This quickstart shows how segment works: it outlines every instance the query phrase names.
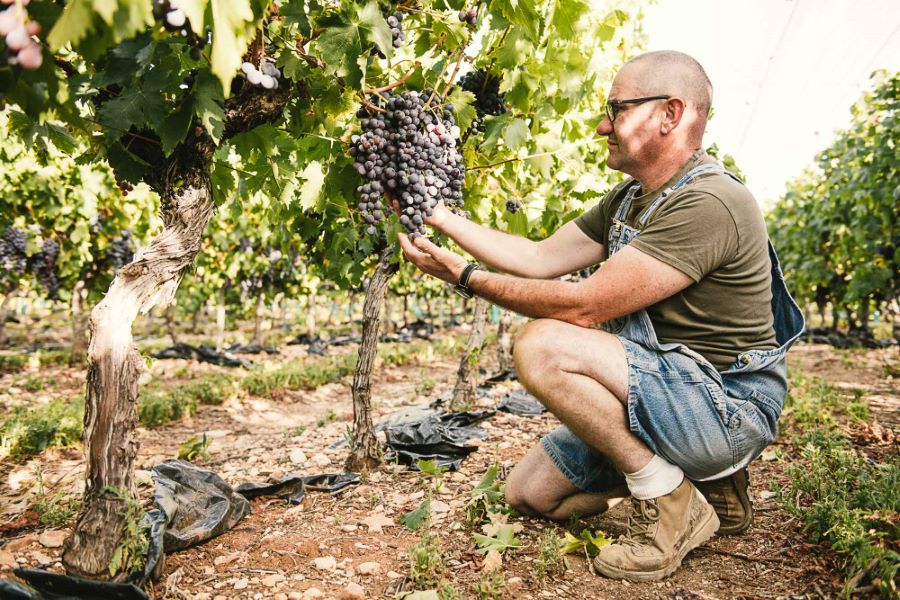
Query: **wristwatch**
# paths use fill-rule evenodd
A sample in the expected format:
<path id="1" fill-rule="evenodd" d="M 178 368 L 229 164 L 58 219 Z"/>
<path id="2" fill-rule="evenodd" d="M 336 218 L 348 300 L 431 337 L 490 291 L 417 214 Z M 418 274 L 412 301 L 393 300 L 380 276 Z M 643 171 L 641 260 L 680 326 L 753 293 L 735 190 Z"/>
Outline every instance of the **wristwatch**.
<path id="1" fill-rule="evenodd" d="M 454 287 L 454 290 L 461 296 L 468 299 L 475 295 L 474 290 L 469 285 L 469 280 L 473 271 L 481 268 L 477 263 L 469 263 L 464 268 L 460 276 L 458 281 Z"/>

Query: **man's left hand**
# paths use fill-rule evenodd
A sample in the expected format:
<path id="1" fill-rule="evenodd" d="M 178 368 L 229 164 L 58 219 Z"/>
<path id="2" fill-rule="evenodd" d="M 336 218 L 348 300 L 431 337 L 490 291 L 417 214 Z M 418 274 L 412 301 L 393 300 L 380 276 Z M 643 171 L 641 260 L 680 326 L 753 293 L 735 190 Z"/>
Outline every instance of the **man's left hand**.
<path id="1" fill-rule="evenodd" d="M 451 284 L 456 284 L 467 262 L 463 257 L 436 245 L 423 236 L 417 236 L 413 241 L 405 234 L 401 233 L 398 236 L 401 247 L 406 258 L 422 271 Z"/>

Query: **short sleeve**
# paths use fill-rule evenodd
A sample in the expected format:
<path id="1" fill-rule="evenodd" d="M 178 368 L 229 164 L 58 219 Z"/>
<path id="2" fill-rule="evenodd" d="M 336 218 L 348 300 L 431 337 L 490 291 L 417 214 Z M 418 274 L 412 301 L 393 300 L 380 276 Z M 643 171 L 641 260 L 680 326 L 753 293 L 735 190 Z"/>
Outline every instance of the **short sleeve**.
<path id="1" fill-rule="evenodd" d="M 607 244 L 606 233 L 606 216 L 603 208 L 607 197 L 575 219 L 574 221 L 581 231 L 594 241 L 605 246 Z"/>
<path id="2" fill-rule="evenodd" d="M 686 190 L 658 208 L 638 237 L 631 242 L 635 248 L 683 272 L 697 282 L 706 275 L 735 258 L 739 248 L 739 237 L 738 230 L 731 212 L 719 198 L 705 191 Z"/>

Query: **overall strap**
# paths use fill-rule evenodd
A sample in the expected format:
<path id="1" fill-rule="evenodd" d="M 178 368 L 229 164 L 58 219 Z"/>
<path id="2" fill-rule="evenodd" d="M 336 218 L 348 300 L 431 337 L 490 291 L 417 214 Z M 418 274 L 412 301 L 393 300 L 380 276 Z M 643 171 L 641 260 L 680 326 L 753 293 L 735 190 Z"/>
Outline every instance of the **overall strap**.
<path id="1" fill-rule="evenodd" d="M 708 164 L 695 167 L 687 173 L 678 181 L 670 187 L 664 190 L 660 195 L 644 212 L 639 220 L 639 224 L 642 228 L 646 223 L 652 214 L 662 203 L 667 198 L 674 192 L 680 189 L 689 183 L 695 178 L 701 175 L 708 174 L 720 174 L 727 173 L 719 164 Z M 729 173 L 733 178 L 735 177 Z"/>

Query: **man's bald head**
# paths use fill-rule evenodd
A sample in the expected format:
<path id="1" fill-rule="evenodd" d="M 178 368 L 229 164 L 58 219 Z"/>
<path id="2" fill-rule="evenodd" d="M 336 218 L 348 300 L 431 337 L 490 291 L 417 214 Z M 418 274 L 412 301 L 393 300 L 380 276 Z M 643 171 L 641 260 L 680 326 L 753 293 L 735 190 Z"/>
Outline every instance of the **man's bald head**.
<path id="1" fill-rule="evenodd" d="M 622 72 L 626 71 L 632 85 L 639 90 L 642 96 L 663 95 L 677 96 L 684 99 L 688 108 L 696 111 L 696 118 L 691 127 L 692 135 L 699 144 L 701 140 L 712 102 L 712 85 L 703 67 L 693 58 L 681 52 L 668 50 L 645 53 L 631 60 L 622 68 Z"/>

